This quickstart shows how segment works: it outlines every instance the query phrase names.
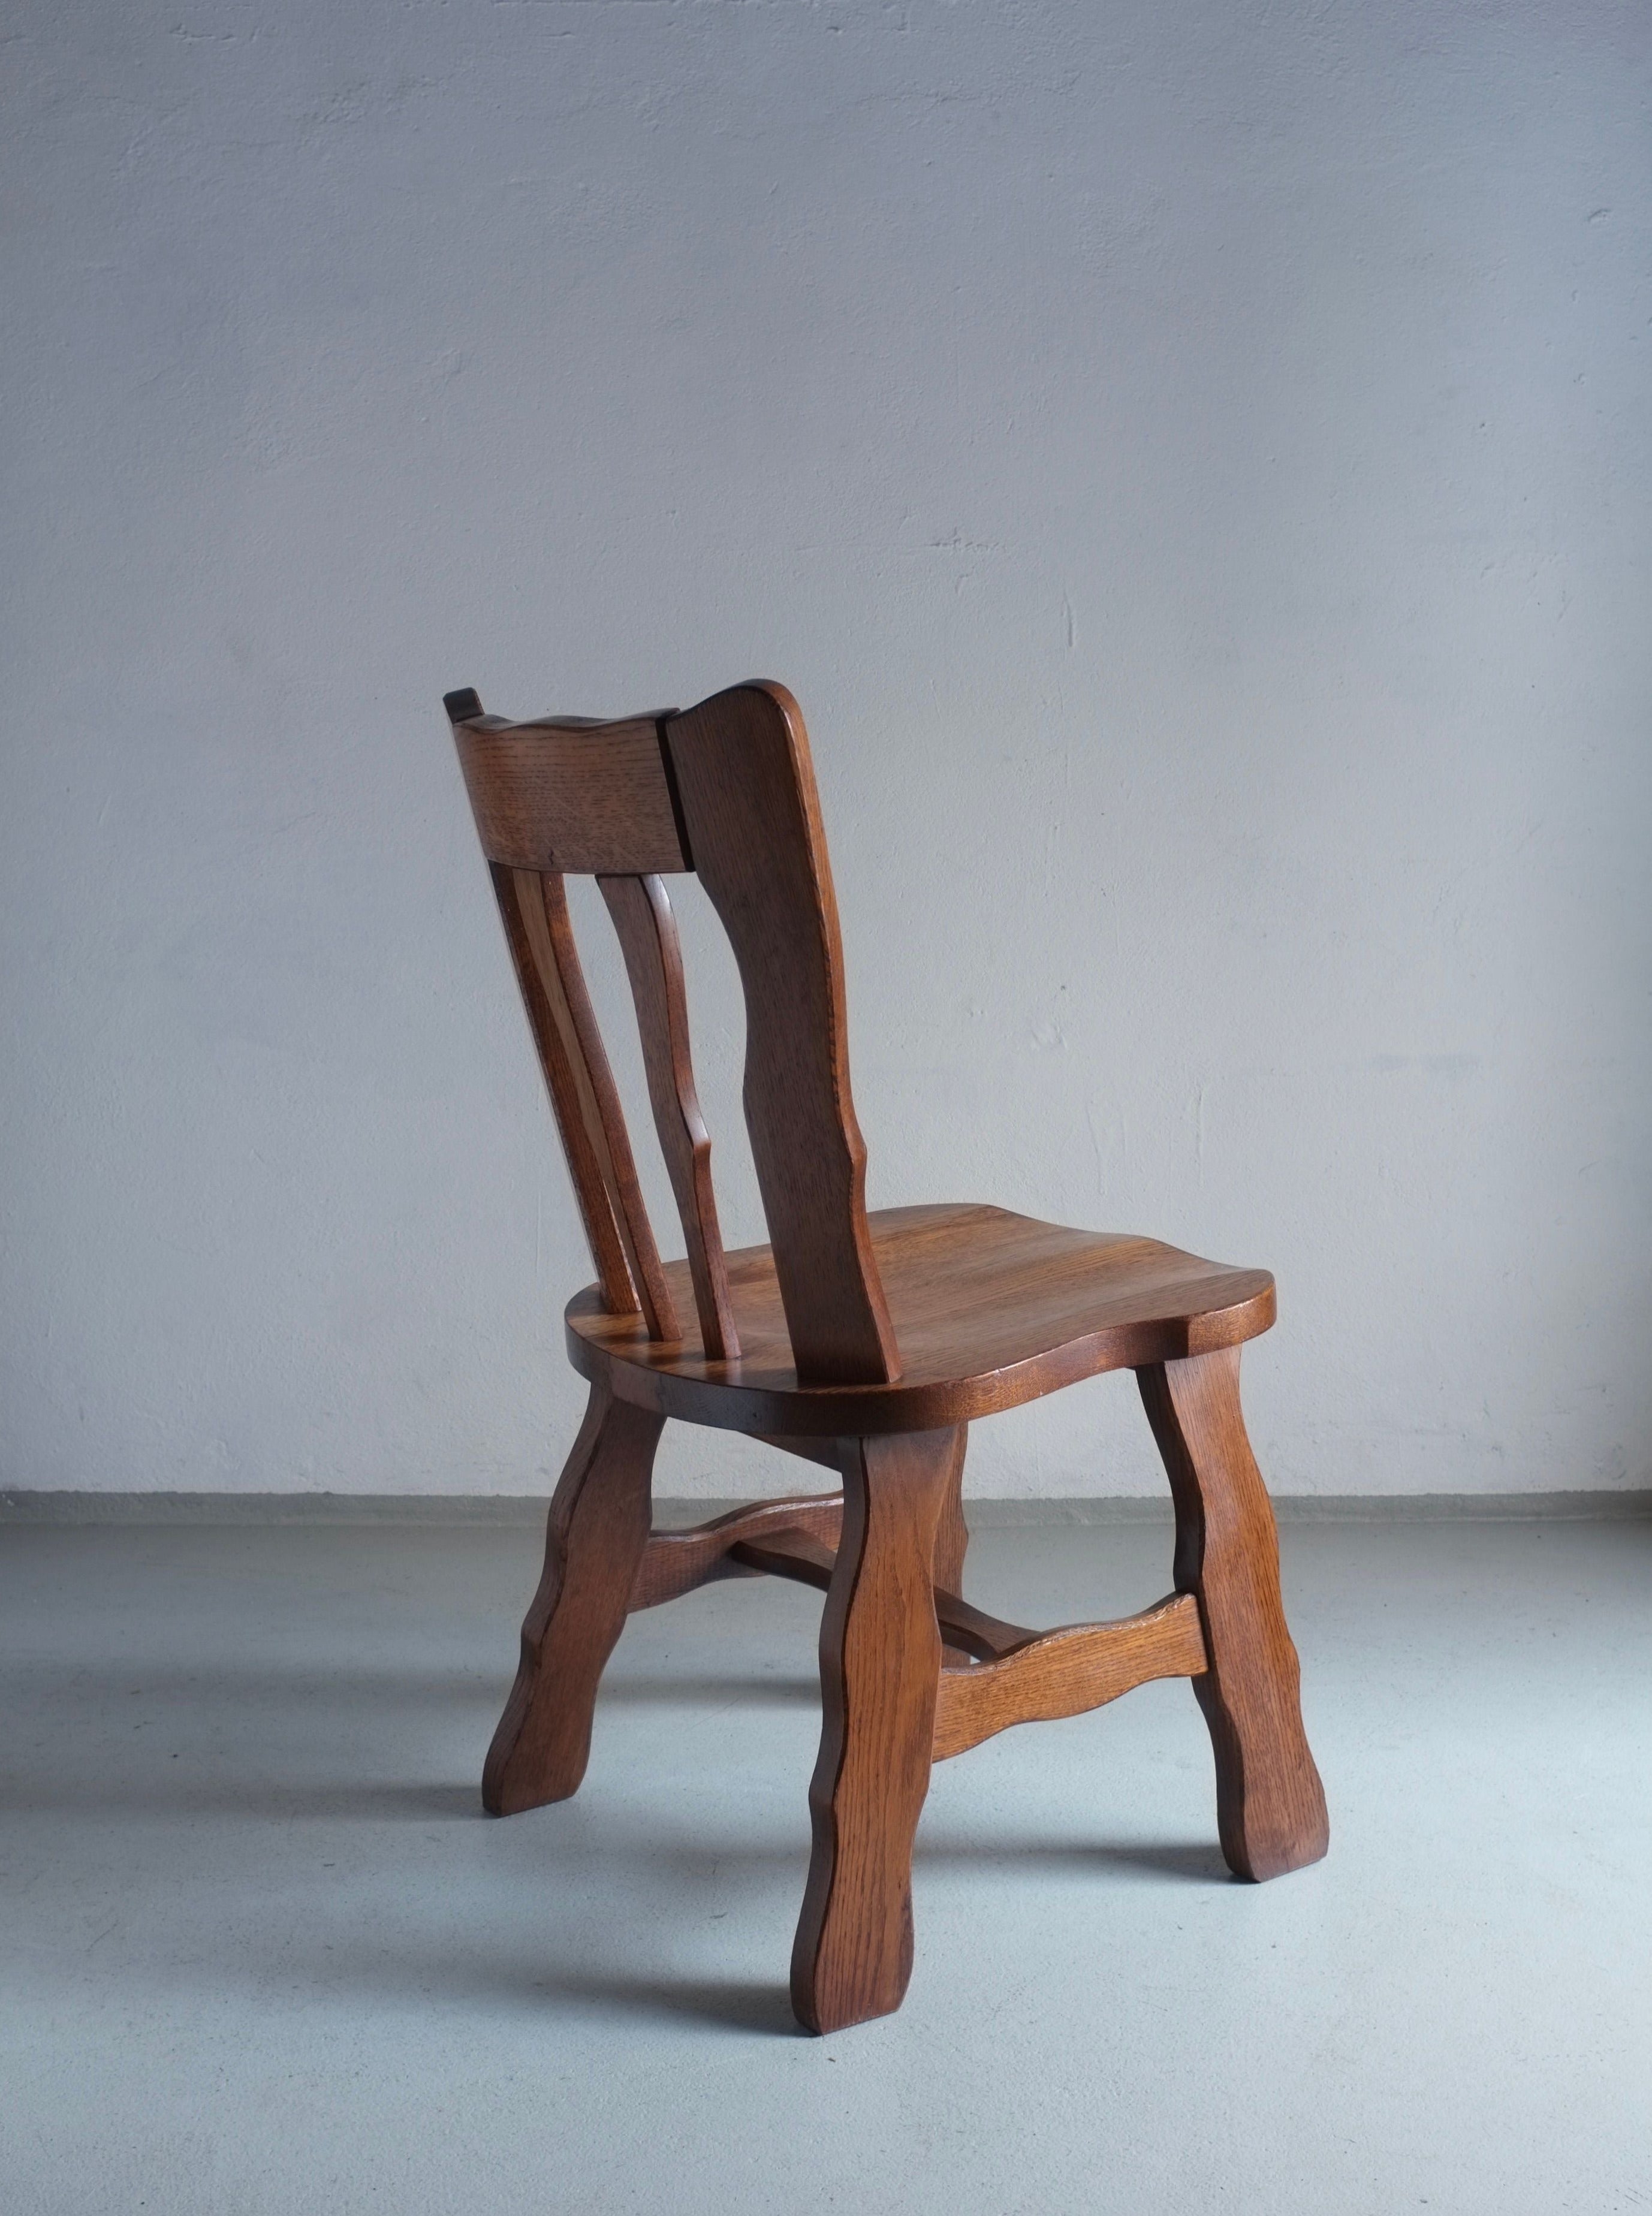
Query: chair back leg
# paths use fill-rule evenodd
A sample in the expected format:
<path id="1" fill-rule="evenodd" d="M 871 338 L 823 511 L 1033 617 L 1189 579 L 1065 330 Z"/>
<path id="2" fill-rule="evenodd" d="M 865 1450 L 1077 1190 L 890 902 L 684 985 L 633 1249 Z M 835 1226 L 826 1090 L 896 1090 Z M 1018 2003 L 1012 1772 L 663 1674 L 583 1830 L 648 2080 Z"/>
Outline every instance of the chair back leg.
<path id="1" fill-rule="evenodd" d="M 959 1431 L 959 1450 L 952 1462 L 937 1525 L 933 1567 L 933 1583 L 939 1591 L 956 1597 L 963 1594 L 965 1568 L 970 1535 L 963 1508 L 962 1487 L 967 1426 Z M 943 1645 L 943 1666 L 966 1665 L 974 1659 L 966 1650 L 950 1645 Z"/>
<path id="2" fill-rule="evenodd" d="M 1276 1530 L 1272 1508 L 1246 1434 L 1239 1397 L 1239 1349 L 1235 1347 L 1138 1370 L 1141 1394 L 1170 1480 L 1176 1516 L 1175 1585 L 1197 1597 L 1210 1665 L 1193 1683 L 1212 1739 L 1217 1775 L 1218 1830 L 1224 1856 L 1236 1875 L 1264 1881 L 1319 1860 L 1328 1851 L 1328 1825 L 1323 1792 L 1299 1714 L 1299 1662 L 1284 1617 Z"/>
<path id="3" fill-rule="evenodd" d="M 650 1528 L 652 1463 L 664 1420 L 593 1387 L 585 1419 L 551 1503 L 541 1581 L 522 1627 L 521 1666 L 484 1766 L 483 1800 L 489 1813 L 509 1814 L 567 1798 L 577 1789 L 588 1764 L 595 1704 L 601 1673 L 623 1628 Z"/>
<path id="4" fill-rule="evenodd" d="M 792 1962 L 793 2010 L 805 2028 L 824 2033 L 894 2011 L 903 1997 L 912 1967 L 911 1853 L 917 1821 L 928 1788 L 941 1652 L 932 1578 L 942 1521 L 959 1485 L 965 1437 L 965 1427 L 845 1442 L 843 1529 L 823 1612 L 820 1643 L 823 1718 L 821 1746 L 810 1794 L 814 1849 Z"/>

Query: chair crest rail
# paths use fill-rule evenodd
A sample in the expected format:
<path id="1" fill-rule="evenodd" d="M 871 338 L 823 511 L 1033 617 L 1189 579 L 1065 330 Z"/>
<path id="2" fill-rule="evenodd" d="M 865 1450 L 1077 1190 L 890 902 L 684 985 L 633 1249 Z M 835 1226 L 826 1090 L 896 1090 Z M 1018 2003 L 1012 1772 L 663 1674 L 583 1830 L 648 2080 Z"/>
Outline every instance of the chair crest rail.
<path id="1" fill-rule="evenodd" d="M 639 1026 L 654 1120 L 683 1228 L 702 1351 L 710 1363 L 738 1360 L 741 1349 L 711 1177 L 711 1148 L 693 1080 L 680 944 L 663 876 L 698 873 L 733 948 L 747 1006 L 744 1111 L 798 1379 L 805 1385 L 895 1382 L 901 1365 L 865 1215 L 866 1151 L 850 1098 L 841 937 L 806 734 L 795 702 L 781 686 L 755 683 L 733 688 L 690 711 L 602 723 L 558 717 L 517 725 L 485 714 L 472 690 L 446 696 L 461 769 L 494 881 L 608 1314 L 643 1316 L 651 1341 L 680 1345 L 682 1335 L 641 1194 L 620 1104 L 576 952 L 562 881 L 568 872 L 596 877 L 622 947 Z"/>

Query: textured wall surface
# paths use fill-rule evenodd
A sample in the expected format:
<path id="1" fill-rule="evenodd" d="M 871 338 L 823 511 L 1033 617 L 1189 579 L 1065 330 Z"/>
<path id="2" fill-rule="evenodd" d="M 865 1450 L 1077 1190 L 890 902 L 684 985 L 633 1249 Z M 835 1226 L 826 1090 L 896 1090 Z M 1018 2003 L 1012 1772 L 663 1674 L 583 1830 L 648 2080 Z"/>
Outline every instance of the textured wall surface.
<path id="1" fill-rule="evenodd" d="M 1649 17 L 1638 5 L 806 4 L 16 0 L 6 43 L 6 682 L 0 1483 L 36 1487 L 544 1491 L 577 1420 L 558 1310 L 588 1271 L 438 704 L 466 683 L 501 711 L 624 712 L 775 674 L 810 714 L 845 925 L 855 1074 L 874 1202 L 970 1196 L 1082 1224 L 1142 1229 L 1280 1277 L 1281 1327 L 1247 1362 L 1258 1450 L 1281 1490 L 1370 1493 L 1640 1485 L 1652 1477 L 1652 1037 Z M 1156 1479 L 1129 1381 L 1104 1380 L 977 1431 L 971 1483 L 996 1494 L 1145 1491 Z M 734 1235 L 760 1235 L 737 1117 L 738 994 L 695 891 L 685 900 L 705 1085 Z M 665 1458 L 673 1490 L 756 1490 L 773 1472 L 757 1451 L 687 1436 Z"/>

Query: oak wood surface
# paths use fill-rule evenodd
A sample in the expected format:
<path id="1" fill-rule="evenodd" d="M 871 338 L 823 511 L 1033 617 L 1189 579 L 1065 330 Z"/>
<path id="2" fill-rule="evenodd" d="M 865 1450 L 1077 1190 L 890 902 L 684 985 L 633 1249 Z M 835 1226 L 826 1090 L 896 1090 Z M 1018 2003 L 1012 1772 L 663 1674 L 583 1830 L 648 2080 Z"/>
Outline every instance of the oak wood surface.
<path id="1" fill-rule="evenodd" d="M 742 981 L 748 1022 L 743 1107 L 796 1375 L 806 1385 L 884 1382 L 899 1376 L 901 1362 L 867 1233 L 864 1197 L 866 1151 L 851 1100 L 840 928 L 806 734 L 796 702 L 781 686 L 755 683 L 734 688 L 664 724 L 694 866 L 727 934 Z"/>
<path id="2" fill-rule="evenodd" d="M 1093 1710 L 1150 1679 L 1174 1676 L 1197 1677 L 1205 1669 L 1205 1652 L 1197 1604 L 1190 1595 L 1174 1595 L 1140 1614 L 1114 1622 L 1069 1626 L 1030 1636 L 1004 1654 L 971 1668 L 945 1670 L 940 1679 L 934 1731 L 933 1759 L 947 1759 L 1015 1724 L 1064 1718 Z"/>
<path id="3" fill-rule="evenodd" d="M 733 1564 L 829 1591 L 835 1566 L 835 1550 L 827 1537 L 789 1525 L 769 1534 L 759 1530 L 733 1543 L 729 1550 Z M 989 1660 L 1028 1643 L 1041 1634 L 990 1616 L 949 1591 L 937 1586 L 933 1589 L 933 1603 L 946 1653 L 955 1653 L 965 1665 L 976 1655 Z"/>
<path id="4" fill-rule="evenodd" d="M 730 1560 L 731 1554 L 746 1544 L 794 1537 L 817 1542 L 824 1550 L 829 1562 L 835 1553 L 841 1521 L 841 1493 L 751 1502 L 703 1524 L 681 1530 L 651 1532 L 633 1584 L 629 1605 L 633 1611 L 656 1606 L 719 1577 L 755 1574 L 760 1566 L 745 1560 Z"/>
<path id="5" fill-rule="evenodd" d="M 638 1320 L 608 1314 L 595 1290 L 576 1296 L 567 1310 L 569 1351 L 576 1369 L 659 1413 L 758 1433 L 839 1436 L 941 1427 L 1001 1411 L 1104 1370 L 1165 1360 L 1236 1342 L 1267 1329 L 1274 1317 L 1273 1281 L 1265 1271 L 1229 1269 L 1146 1239 L 1065 1229 L 975 1203 L 879 1210 L 867 1217 L 871 1241 L 905 1363 L 900 1381 L 890 1386 L 805 1387 L 798 1378 L 769 1249 L 733 1250 L 726 1262 L 742 1351 L 738 1363 L 712 1365 L 691 1340 L 675 1346 L 652 1345 Z M 667 1265 L 667 1280 L 683 1295 L 690 1290 L 681 1265 Z"/>
<path id="6" fill-rule="evenodd" d="M 961 1596 L 970 1535 L 963 1505 L 963 1478 L 968 1430 L 959 1432 L 960 1450 L 952 1466 L 938 1519 L 932 1579 L 938 1590 Z M 943 1663 L 962 1663 L 969 1659 L 968 1652 L 952 1642 L 943 1623 Z"/>
<path id="7" fill-rule="evenodd" d="M 946 1431 L 845 1443 L 843 1530 L 822 1620 L 823 1739 L 809 1794 L 814 1846 L 792 1958 L 792 2007 L 804 2027 L 824 2033 L 890 2012 L 901 2004 L 914 1958 L 910 1872 L 913 1838 L 928 1783 L 941 1648 L 930 1579 L 937 1526 L 963 1438 Z"/>
<path id="8" fill-rule="evenodd" d="M 592 1132 L 594 1103 L 578 1079 L 579 1052 L 545 926 L 540 880 L 535 873 L 516 872 L 496 865 L 490 870 L 495 893 L 598 1279 L 597 1289 L 603 1308 L 614 1314 L 639 1313 L 640 1308 L 618 1216 Z"/>
<path id="9" fill-rule="evenodd" d="M 753 1530 L 729 1542 L 737 1564 L 828 1591 L 835 1564 L 835 1549 L 827 1534 L 801 1530 L 790 1517 L 766 1530 L 757 1518 L 764 1506 L 790 1507 L 792 1503 L 754 1504 Z M 972 1659 L 992 1663 L 1015 1654 L 1043 1639 L 1065 1637 L 1071 1631 L 1113 1630 L 1111 1624 L 1060 1627 L 1054 1632 L 1042 1632 L 991 1616 L 953 1592 L 936 1585 L 932 1596 L 940 1630 L 948 1647 L 956 1649 L 966 1665 Z M 1128 1625 L 1136 1618 L 1119 1620 Z"/>
<path id="10" fill-rule="evenodd" d="M 1199 1677 L 1208 1663 L 1198 1604 L 1191 1594 L 1173 1594 L 1137 1615 L 1110 1622 L 1069 1625 L 1043 1633 L 995 1618 L 937 1585 L 932 1597 L 945 1655 L 958 1655 L 961 1661 L 940 1669 L 932 1759 L 945 1760 L 1018 1723 L 1068 1718 L 1108 1703 L 1143 1683 L 1169 1676 Z M 729 1545 L 730 1575 L 742 1567 L 829 1591 L 836 1563 L 826 1518 L 820 1532 L 803 1532 L 790 1516 L 777 1514 L 767 1528 L 760 1511 L 741 1512 L 746 1529 Z"/>
<path id="11" fill-rule="evenodd" d="M 588 1763 L 595 1702 L 602 1671 L 624 1624 L 649 1535 L 651 1468 L 663 1421 L 595 1389 L 550 1506 L 542 1579 L 522 1627 L 518 1674 L 485 1761 L 483 1803 L 490 1814 L 509 1814 L 569 1797 L 577 1789 Z"/>
<path id="12" fill-rule="evenodd" d="M 1304 1731 L 1300 1711 L 1298 1659 L 1283 1614 L 1275 1520 L 1243 1425 L 1239 1394 L 1240 1351 L 1232 1348 L 1139 1372 L 1142 1396 L 1169 1477 L 1176 1515 L 1175 1581 L 1180 1591 L 1197 1594 L 1210 1666 L 1193 1684 L 1211 1736 L 1217 1771 L 1218 1831 L 1225 1858 L 1236 1874 L 1261 1881 L 1316 1861 L 1328 1850 L 1328 1825 L 1323 1789 Z"/>
<path id="13" fill-rule="evenodd" d="M 501 718 L 478 715 L 453 724 L 459 757 L 484 853 L 491 862 L 510 868 L 566 874 L 674 872 L 689 869 L 662 749 L 659 717 L 647 716 L 607 723 L 556 722 L 512 725 Z"/>
<path id="14" fill-rule="evenodd" d="M 534 1027 L 570 1165 L 576 1151 L 568 1142 L 570 1121 L 576 1122 L 597 1167 L 613 1227 L 622 1248 L 632 1314 L 640 1313 L 645 1327 L 655 1340 L 675 1341 L 680 1333 L 677 1318 L 640 1188 L 624 1116 L 578 957 L 561 877 L 517 871 L 509 872 L 515 914 L 549 1021 L 543 1035 Z M 564 1101 L 571 1097 L 573 1117 L 564 1121 Z"/>
<path id="15" fill-rule="evenodd" d="M 659 1141 L 681 1221 L 703 1355 L 709 1363 L 737 1358 L 740 1348 L 731 1304 L 711 1171 L 711 1145 L 698 1099 L 690 1051 L 687 999 L 677 929 L 666 889 L 660 877 L 601 876 L 597 880 L 620 939 L 636 1007 L 650 1095 Z"/>

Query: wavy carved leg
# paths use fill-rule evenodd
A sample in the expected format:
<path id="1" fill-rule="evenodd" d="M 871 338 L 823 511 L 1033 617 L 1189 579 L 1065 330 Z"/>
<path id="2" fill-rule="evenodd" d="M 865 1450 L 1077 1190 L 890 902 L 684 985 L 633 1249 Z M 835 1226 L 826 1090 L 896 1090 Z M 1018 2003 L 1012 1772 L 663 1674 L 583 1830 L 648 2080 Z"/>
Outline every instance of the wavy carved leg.
<path id="1" fill-rule="evenodd" d="M 1277 1535 L 1272 1508 L 1246 1434 L 1240 1404 L 1237 1347 L 1138 1370 L 1143 1399 L 1169 1477 L 1176 1514 L 1175 1585 L 1197 1596 L 1210 1663 L 1193 1684 L 1211 1733 L 1216 1760 L 1219 1836 L 1224 1856 L 1236 1875 L 1261 1881 L 1314 1862 L 1328 1850 L 1328 1825 L 1322 1788 L 1299 1714 L 1299 1662 L 1285 1620 L 1280 1591 Z"/>
<path id="2" fill-rule="evenodd" d="M 542 1579 L 522 1628 L 520 1670 L 485 1761 L 483 1805 L 493 1815 L 509 1814 L 569 1797 L 577 1789 L 588 1763 L 595 1703 L 601 1676 L 624 1624 L 650 1525 L 652 1462 L 664 1421 L 593 1387 L 585 1419 L 552 1501 Z"/>
<path id="3" fill-rule="evenodd" d="M 959 1429 L 846 1442 L 843 1529 L 823 1618 L 820 1645 L 823 1715 L 821 1748 L 810 1793 L 814 1849 L 792 1958 L 792 1997 L 798 2021 L 816 2032 L 829 2032 L 895 2010 L 905 1993 L 913 1960 L 910 1869 L 914 1833 L 928 1786 L 941 1653 L 932 1581 L 939 1526 L 961 1469 L 965 1431 Z"/>

